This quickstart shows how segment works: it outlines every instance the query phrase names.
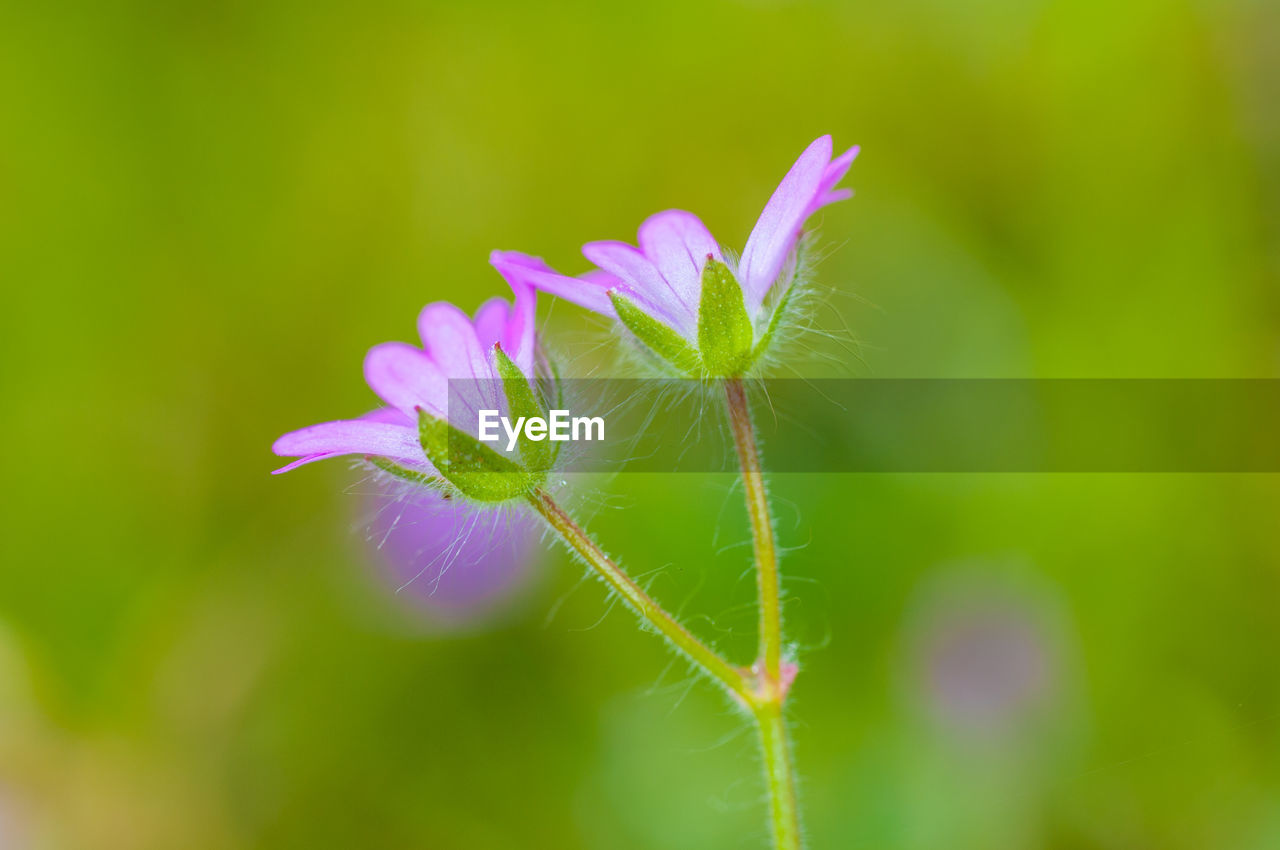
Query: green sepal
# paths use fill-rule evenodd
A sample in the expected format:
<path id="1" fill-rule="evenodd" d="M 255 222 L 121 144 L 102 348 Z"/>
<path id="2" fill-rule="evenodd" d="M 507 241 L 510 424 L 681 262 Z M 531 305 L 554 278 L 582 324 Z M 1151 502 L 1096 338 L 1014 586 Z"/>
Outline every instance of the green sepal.
<path id="1" fill-rule="evenodd" d="M 511 416 L 525 419 L 546 418 L 547 410 L 535 393 L 529 381 L 520 369 L 506 354 L 500 346 L 494 346 L 494 355 L 497 371 L 502 380 Z M 536 441 L 521 437 L 519 443 L 521 456 L 532 470 L 548 470 L 556 459 L 560 446 L 559 442 L 548 440 Z"/>
<path id="2" fill-rule="evenodd" d="M 763 356 L 772 341 L 779 326 L 786 317 L 793 295 L 798 287 L 793 282 L 784 292 L 776 304 L 767 326 L 753 352 L 752 359 L 756 360 Z"/>
<path id="3" fill-rule="evenodd" d="M 698 317 L 698 344 L 703 364 L 711 375 L 719 377 L 735 377 L 741 375 L 754 360 L 752 347 L 754 332 L 741 289 L 731 270 L 722 262 L 709 258 L 702 273 L 700 302 Z"/>
<path id="4" fill-rule="evenodd" d="M 422 447 L 427 457 L 446 480 L 465 496 L 480 502 L 501 502 L 525 496 L 545 481 L 545 473 L 528 471 L 444 420 L 419 409 L 419 436 Z"/>
<path id="5" fill-rule="evenodd" d="M 405 467 L 392 461 L 385 457 L 369 455 L 365 459 L 376 468 L 390 475 L 412 484 L 439 488 L 443 483 L 441 479 L 432 475 Z"/>
<path id="6" fill-rule="evenodd" d="M 680 334 L 665 324 L 651 317 L 623 295 L 610 291 L 609 295 L 619 319 L 637 339 L 661 359 L 667 362 L 686 375 L 697 377 L 701 372 L 701 364 L 697 352 Z"/>

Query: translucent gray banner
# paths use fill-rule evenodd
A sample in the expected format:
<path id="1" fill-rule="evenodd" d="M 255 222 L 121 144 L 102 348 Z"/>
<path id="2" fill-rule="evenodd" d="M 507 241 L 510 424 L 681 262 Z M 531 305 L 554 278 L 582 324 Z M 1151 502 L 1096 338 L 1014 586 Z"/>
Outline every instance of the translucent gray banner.
<path id="1" fill-rule="evenodd" d="M 771 472 L 1016 472 L 1029 473 L 1106 472 L 1280 472 L 1280 380 L 1007 380 L 861 379 L 857 380 L 767 380 L 748 383 L 754 421 Z M 520 451 L 509 436 L 553 442 L 559 449 L 557 469 L 582 472 L 701 472 L 734 470 L 735 460 L 725 409 L 724 387 L 716 382 L 661 380 L 570 380 L 543 389 L 551 423 L 520 423 L 505 410 L 501 385 L 451 381 L 450 421 L 474 436 L 484 423 L 494 449 Z"/>

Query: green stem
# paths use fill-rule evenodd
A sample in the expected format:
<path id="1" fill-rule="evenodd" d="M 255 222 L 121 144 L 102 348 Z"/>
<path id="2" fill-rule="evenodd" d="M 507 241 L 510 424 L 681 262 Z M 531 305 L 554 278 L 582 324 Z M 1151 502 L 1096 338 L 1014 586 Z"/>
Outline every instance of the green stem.
<path id="1" fill-rule="evenodd" d="M 750 687 L 749 672 L 727 661 L 691 633 L 651 597 L 615 563 L 555 501 L 545 490 L 538 489 L 529 494 L 529 500 L 550 526 L 643 620 L 655 628 L 698 667 L 717 680 L 747 706 L 753 706 L 756 698 Z"/>
<path id="2" fill-rule="evenodd" d="M 760 734 L 766 780 L 771 806 L 771 824 L 776 850 L 799 850 L 802 846 L 799 815 L 790 745 L 783 715 L 781 700 L 759 704 L 755 711 Z"/>
<path id="3" fill-rule="evenodd" d="M 742 474 L 746 504 L 751 525 L 759 595 L 759 660 L 756 665 L 757 679 L 753 709 L 760 732 L 766 781 L 771 803 L 771 822 L 776 850 L 799 850 L 802 846 L 794 767 L 782 709 L 790 683 L 784 680 L 782 668 L 782 620 L 777 548 L 754 428 L 744 385 L 740 378 L 725 379 L 726 400 Z"/>
<path id="4" fill-rule="evenodd" d="M 734 378 L 725 380 L 726 398 L 744 485 L 744 493 L 751 526 L 759 595 L 759 652 L 765 678 L 772 683 L 781 683 L 781 659 L 782 625 L 777 549 L 756 439 L 745 389 L 741 379 Z"/>

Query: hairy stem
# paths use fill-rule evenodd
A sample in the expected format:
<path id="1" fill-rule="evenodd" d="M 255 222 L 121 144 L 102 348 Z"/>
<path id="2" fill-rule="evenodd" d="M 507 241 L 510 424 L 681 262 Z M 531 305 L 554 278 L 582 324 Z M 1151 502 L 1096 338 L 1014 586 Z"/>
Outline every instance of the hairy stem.
<path id="1" fill-rule="evenodd" d="M 742 379 L 725 380 L 726 398 L 743 480 L 745 499 L 751 526 L 759 596 L 759 654 L 764 676 L 771 683 L 781 683 L 782 625 L 777 549 L 755 434 L 745 390 Z"/>
<path id="2" fill-rule="evenodd" d="M 799 850 L 802 846 L 798 805 L 795 787 L 795 774 L 787 731 L 783 717 L 781 700 L 760 703 L 755 710 L 761 741 L 767 788 L 771 806 L 770 819 L 776 850 Z"/>
<path id="3" fill-rule="evenodd" d="M 753 706 L 756 698 L 751 689 L 748 671 L 730 663 L 696 637 L 651 597 L 613 561 L 555 501 L 545 490 L 539 489 L 529 494 L 529 500 L 550 526 L 645 622 L 654 628 L 697 666 L 715 679 L 746 705 Z"/>
<path id="4" fill-rule="evenodd" d="M 735 378 L 725 380 L 726 399 L 742 475 L 746 504 L 751 526 L 759 596 L 759 659 L 756 666 L 757 679 L 753 709 L 760 732 L 766 782 L 771 804 L 771 823 L 776 850 L 799 850 L 802 845 L 794 768 L 782 708 L 790 682 L 784 678 L 782 667 L 782 620 L 777 548 L 754 427 L 743 381 Z"/>

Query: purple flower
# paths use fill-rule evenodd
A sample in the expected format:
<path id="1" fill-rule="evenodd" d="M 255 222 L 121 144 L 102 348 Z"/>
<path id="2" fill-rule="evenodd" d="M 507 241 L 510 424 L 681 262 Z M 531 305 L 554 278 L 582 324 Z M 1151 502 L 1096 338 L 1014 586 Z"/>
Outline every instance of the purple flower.
<path id="1" fill-rule="evenodd" d="M 427 457 L 419 438 L 419 410 L 461 426 L 467 419 L 456 407 L 460 398 L 458 380 L 471 382 L 482 397 L 498 388 L 500 350 L 526 377 L 535 374 L 535 292 L 524 280 L 504 273 L 515 294 L 514 305 L 497 296 L 484 303 L 471 319 L 449 302 L 429 303 L 419 315 L 418 326 L 423 348 L 400 342 L 383 343 L 370 350 L 363 365 L 367 383 L 386 405 L 357 419 L 328 422 L 293 431 L 277 439 L 271 448 L 278 456 L 299 458 L 274 472 L 281 473 L 313 461 L 344 455 L 362 455 L 385 459 L 414 474 L 435 478 L 440 472 Z M 496 407 L 504 407 L 504 399 L 485 399 Z M 456 406 L 450 417 L 450 401 Z"/>
<path id="2" fill-rule="evenodd" d="M 536 558 L 537 544 L 542 530 L 535 516 L 526 512 L 502 509 L 481 511 L 463 500 L 449 498 L 435 489 L 406 486 L 386 476 L 375 482 L 369 538 L 384 580 L 413 614 L 423 616 L 431 625 L 453 629 L 472 627 L 502 611 L 528 584 Z"/>
<path id="3" fill-rule="evenodd" d="M 912 638 L 916 684 L 924 706 L 945 729 L 967 738 L 1007 733 L 1046 704 L 1061 680 L 1057 619 L 1050 598 L 1042 599 L 1029 588 L 982 574 L 960 574 L 945 576 L 926 588 L 913 618 Z"/>
<path id="4" fill-rule="evenodd" d="M 657 354 L 688 372 L 712 365 L 707 348 L 717 346 L 730 349 L 732 368 L 745 368 L 760 352 L 760 342 L 768 342 L 767 299 L 773 289 L 788 290 L 797 268 L 797 246 L 806 220 L 822 206 L 851 197 L 850 189 L 836 189 L 859 151 L 855 146 L 834 159 L 831 136 L 822 136 L 809 145 L 780 183 L 759 218 L 735 267 L 702 222 L 692 213 L 672 209 L 652 215 L 639 227 L 638 248 L 616 240 L 587 243 L 582 254 L 598 268 L 576 278 L 559 274 L 537 258 L 514 252 L 493 252 L 490 262 L 510 280 L 519 280 L 604 315 L 617 317 Z M 708 299 L 708 268 L 725 268 L 714 299 Z M 733 342 L 716 338 L 735 320 L 745 323 Z M 630 311 L 632 304 L 638 313 L 666 327 L 654 328 Z M 708 322 L 708 311 L 715 309 L 714 322 Z"/>

